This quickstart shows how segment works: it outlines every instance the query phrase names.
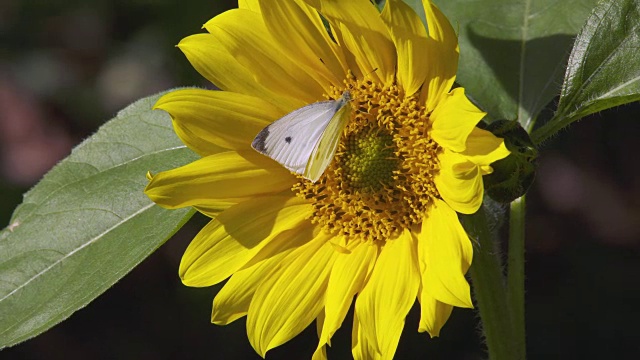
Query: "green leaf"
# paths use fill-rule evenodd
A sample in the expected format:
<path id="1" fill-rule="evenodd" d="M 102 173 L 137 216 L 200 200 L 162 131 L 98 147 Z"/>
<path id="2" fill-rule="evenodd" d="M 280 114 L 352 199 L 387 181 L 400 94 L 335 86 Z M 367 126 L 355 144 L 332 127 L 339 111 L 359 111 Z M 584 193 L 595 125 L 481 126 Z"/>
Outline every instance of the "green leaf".
<path id="1" fill-rule="evenodd" d="M 640 0 L 609 0 L 599 4 L 590 17 L 576 40 L 569 62 L 556 114 L 550 121 L 534 133 L 534 140 L 539 143 L 570 123 L 590 114 L 627 103 L 640 100 Z"/>
<path id="2" fill-rule="evenodd" d="M 47 330 L 87 304 L 115 283 L 168 239 L 194 213 L 189 209 L 170 211 L 156 206 L 144 195 L 143 190 L 147 182 L 145 175 L 148 170 L 158 171 L 183 165 L 197 157 L 179 141 L 173 131 L 170 117 L 164 112 L 150 110 L 159 96 L 154 96 L 139 101 L 125 109 L 90 138 L 74 149 L 71 155 L 56 166 L 24 197 L 24 202 L 15 211 L 8 227 L 0 233 L 0 348 L 18 343 Z"/>
<path id="3" fill-rule="evenodd" d="M 433 0 L 449 19 L 455 28 L 459 29 L 460 59 L 457 82 L 466 88 L 469 95 L 494 119 L 518 120 L 525 129 L 529 129 L 539 112 L 557 95 L 574 35 L 579 31 L 588 15 L 598 0 Z"/>

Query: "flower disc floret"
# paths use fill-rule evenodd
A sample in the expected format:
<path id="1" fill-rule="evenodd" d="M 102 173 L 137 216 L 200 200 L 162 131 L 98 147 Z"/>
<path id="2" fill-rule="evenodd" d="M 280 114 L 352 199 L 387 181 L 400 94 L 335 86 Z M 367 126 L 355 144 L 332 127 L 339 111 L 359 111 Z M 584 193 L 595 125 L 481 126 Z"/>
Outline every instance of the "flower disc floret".
<path id="1" fill-rule="evenodd" d="M 314 205 L 313 222 L 322 226 L 324 230 L 335 235 L 344 235 L 348 240 L 383 241 L 394 239 L 404 230 L 421 223 L 434 199 L 440 198 L 433 180 L 439 170 L 438 154 L 443 150 L 430 136 L 430 119 L 426 108 L 418 102 L 417 95 L 406 97 L 397 85 L 384 86 L 367 79 L 358 80 L 351 74 L 342 88 L 335 88 L 330 98 L 338 98 L 345 89 L 352 91 L 352 119 L 346 128 L 335 159 L 318 183 L 312 183 L 301 178 L 293 188 L 300 197 L 312 200 Z"/>

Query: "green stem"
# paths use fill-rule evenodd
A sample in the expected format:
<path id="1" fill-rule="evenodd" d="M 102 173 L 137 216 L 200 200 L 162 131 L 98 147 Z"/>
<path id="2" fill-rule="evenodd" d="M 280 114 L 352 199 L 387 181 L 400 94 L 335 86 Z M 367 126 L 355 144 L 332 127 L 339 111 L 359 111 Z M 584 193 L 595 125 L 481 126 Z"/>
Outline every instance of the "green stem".
<path id="1" fill-rule="evenodd" d="M 539 128 L 532 132 L 532 128 L 527 129 L 530 134 L 533 142 L 536 146 L 542 143 L 555 134 L 570 123 L 567 121 L 558 121 L 559 114 L 555 114 L 553 118 Z"/>
<path id="2" fill-rule="evenodd" d="M 476 214 L 464 217 L 463 222 L 468 231 L 472 233 L 479 243 L 474 252 L 473 264 L 470 270 L 475 298 L 477 302 L 490 360 L 523 360 L 525 356 L 524 343 L 520 343 L 517 339 L 509 304 L 507 292 L 504 282 L 503 270 L 500 258 L 500 251 L 496 248 L 493 236 L 488 226 L 484 208 L 480 209 Z"/>
<path id="3" fill-rule="evenodd" d="M 525 196 L 522 196 L 511 203 L 510 212 L 508 258 L 507 293 L 514 333 L 514 340 L 520 349 L 526 349 L 525 328 L 525 301 L 524 294 L 525 272 L 525 206 Z"/>

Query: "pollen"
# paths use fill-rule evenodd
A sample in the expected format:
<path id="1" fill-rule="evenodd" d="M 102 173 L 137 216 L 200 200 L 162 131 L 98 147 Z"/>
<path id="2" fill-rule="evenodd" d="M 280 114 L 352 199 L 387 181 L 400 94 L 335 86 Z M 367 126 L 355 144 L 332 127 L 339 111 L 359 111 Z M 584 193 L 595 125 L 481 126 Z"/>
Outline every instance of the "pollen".
<path id="1" fill-rule="evenodd" d="M 431 124 L 427 110 L 418 100 L 418 95 L 406 97 L 396 84 L 384 86 L 367 79 L 358 80 L 351 73 L 344 83 L 344 88 L 334 88 L 327 98 L 338 99 L 345 90 L 351 91 L 351 118 L 342 135 L 335 158 L 316 184 L 302 178 L 293 186 L 293 190 L 298 196 L 312 202 L 314 210 L 311 221 L 333 235 L 343 235 L 348 240 L 360 240 L 377 242 L 395 239 L 404 229 L 419 225 L 426 216 L 428 209 L 439 196 L 434 180 L 440 169 L 438 157 L 442 149 L 430 136 Z"/>

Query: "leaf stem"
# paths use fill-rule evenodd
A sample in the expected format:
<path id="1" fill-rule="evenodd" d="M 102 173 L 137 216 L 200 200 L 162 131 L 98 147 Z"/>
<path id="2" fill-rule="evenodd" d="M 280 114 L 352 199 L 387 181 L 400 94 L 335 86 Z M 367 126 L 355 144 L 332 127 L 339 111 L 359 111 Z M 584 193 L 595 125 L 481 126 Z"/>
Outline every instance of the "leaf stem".
<path id="1" fill-rule="evenodd" d="M 530 128 L 528 132 L 531 134 L 531 139 L 535 145 L 538 145 L 545 141 L 556 133 L 563 128 L 568 125 L 568 121 L 559 121 L 558 119 L 559 117 L 557 113 L 553 118 L 539 128 L 531 132 Z"/>
<path id="2" fill-rule="evenodd" d="M 524 295 L 525 273 L 525 206 L 526 203 L 525 195 L 513 201 L 510 206 L 509 229 L 508 263 L 507 286 L 507 293 L 514 333 L 513 337 L 518 348 L 526 350 L 525 326 L 525 299 Z"/>

